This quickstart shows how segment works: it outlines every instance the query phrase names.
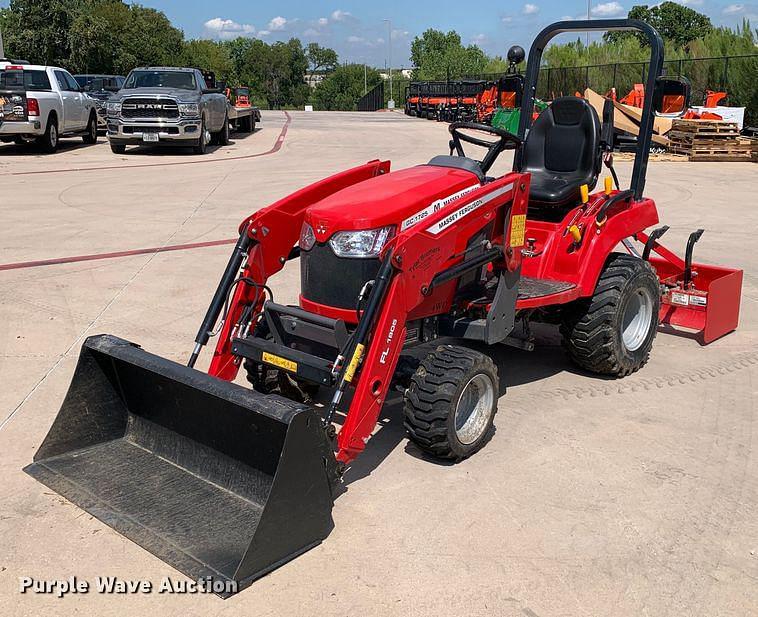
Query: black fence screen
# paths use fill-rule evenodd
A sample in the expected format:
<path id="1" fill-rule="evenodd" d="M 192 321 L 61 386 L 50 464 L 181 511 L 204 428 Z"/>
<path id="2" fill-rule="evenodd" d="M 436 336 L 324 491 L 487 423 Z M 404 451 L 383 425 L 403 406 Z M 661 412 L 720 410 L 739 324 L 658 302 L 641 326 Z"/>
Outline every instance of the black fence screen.
<path id="1" fill-rule="evenodd" d="M 364 96 L 359 99 L 357 107 L 358 111 L 376 111 L 384 108 L 385 103 L 384 88 L 384 83 L 380 82 L 379 84 L 365 94 Z"/>

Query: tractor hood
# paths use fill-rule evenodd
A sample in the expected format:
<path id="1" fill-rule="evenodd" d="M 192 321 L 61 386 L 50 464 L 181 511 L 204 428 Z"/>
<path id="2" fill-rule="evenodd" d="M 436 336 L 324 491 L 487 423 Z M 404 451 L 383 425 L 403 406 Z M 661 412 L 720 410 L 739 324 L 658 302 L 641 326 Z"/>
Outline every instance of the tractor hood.
<path id="1" fill-rule="evenodd" d="M 450 201 L 480 186 L 478 178 L 471 172 L 458 169 L 425 165 L 420 165 L 375 177 L 339 191 L 316 203 L 308 209 L 304 220 L 313 227 L 317 242 L 326 242 L 336 231 L 370 229 L 392 225 L 397 225 L 405 229 L 418 222 Z"/>

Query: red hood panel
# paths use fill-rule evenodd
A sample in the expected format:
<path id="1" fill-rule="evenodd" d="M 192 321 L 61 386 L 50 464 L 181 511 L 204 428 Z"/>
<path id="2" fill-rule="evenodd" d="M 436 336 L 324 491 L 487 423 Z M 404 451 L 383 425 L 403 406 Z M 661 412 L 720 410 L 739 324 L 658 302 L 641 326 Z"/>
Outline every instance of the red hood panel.
<path id="1" fill-rule="evenodd" d="M 319 242 L 325 242 L 335 231 L 370 229 L 404 223 L 405 229 L 422 219 L 444 203 L 435 204 L 468 189 L 478 188 L 480 184 L 475 175 L 470 172 L 457 169 L 420 165 L 375 177 L 341 190 L 309 207 L 304 220 L 311 225 Z"/>

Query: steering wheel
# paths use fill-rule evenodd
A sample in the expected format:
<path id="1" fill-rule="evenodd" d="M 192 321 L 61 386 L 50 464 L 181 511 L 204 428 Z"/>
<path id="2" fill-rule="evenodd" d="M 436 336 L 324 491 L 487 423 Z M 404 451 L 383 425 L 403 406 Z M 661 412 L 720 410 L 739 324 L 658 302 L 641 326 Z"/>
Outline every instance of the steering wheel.
<path id="1" fill-rule="evenodd" d="M 458 156 L 465 157 L 462 141 L 464 142 L 486 148 L 487 152 L 480 164 L 482 170 L 485 174 L 494 163 L 498 155 L 512 143 L 518 149 L 523 141 L 516 135 L 500 128 L 473 122 L 454 122 L 449 125 L 449 131 L 452 137 L 450 144 L 451 154 L 455 151 Z M 462 130 L 470 130 L 487 133 L 495 136 L 499 139 L 492 141 L 484 139 L 462 132 Z"/>

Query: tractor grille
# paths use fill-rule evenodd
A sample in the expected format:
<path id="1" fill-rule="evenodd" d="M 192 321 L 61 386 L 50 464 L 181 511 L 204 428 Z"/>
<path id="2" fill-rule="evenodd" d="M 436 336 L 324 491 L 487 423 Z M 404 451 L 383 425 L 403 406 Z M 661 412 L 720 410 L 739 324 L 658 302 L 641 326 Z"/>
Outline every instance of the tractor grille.
<path id="1" fill-rule="evenodd" d="M 357 298 L 365 282 L 375 278 L 381 262 L 375 258 L 362 259 L 337 257 L 327 244 L 317 244 L 309 251 L 303 251 L 300 258 L 301 264 L 301 292 L 304 298 L 317 303 L 337 308 L 352 309 L 356 307 Z"/>
<path id="2" fill-rule="evenodd" d="M 175 119 L 179 117 L 178 106 L 175 100 L 165 98 L 153 99 L 131 98 L 123 101 L 122 106 L 121 114 L 123 118 L 134 119 Z"/>

